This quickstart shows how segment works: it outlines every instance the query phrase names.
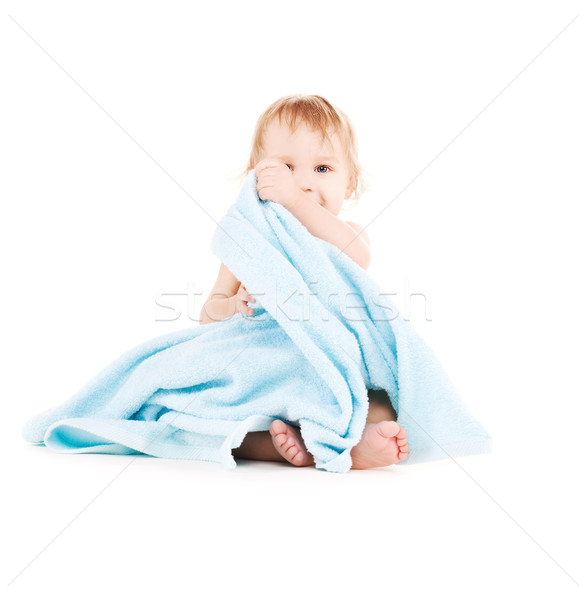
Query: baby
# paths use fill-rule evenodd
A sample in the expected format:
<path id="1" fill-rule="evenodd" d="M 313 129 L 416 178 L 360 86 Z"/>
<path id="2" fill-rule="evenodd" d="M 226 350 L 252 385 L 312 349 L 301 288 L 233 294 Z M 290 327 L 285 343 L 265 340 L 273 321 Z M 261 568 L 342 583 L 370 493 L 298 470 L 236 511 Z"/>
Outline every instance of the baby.
<path id="1" fill-rule="evenodd" d="M 335 245 L 365 270 L 370 262 L 369 240 L 365 231 L 356 223 L 343 221 L 338 216 L 344 201 L 352 195 L 358 197 L 362 182 L 356 154 L 355 135 L 348 117 L 322 97 L 315 95 L 291 95 L 277 100 L 258 119 L 253 139 L 253 146 L 246 172 L 255 169 L 259 199 L 280 203 L 303 224 L 311 234 Z M 406 432 L 396 422 L 396 414 L 384 390 L 368 390 L 369 406 L 365 427 L 360 442 L 351 449 L 352 469 L 388 466 L 406 458 L 408 453 Z M 269 431 L 249 432 L 234 453 L 235 458 L 288 462 L 299 467 L 315 464 L 302 439 L 299 428 L 277 419 L 271 423 Z M 257 302 L 222 262 L 215 284 L 201 311 L 200 324 L 226 319 L 237 313 L 252 315 L 255 310 L 246 304 Z"/>

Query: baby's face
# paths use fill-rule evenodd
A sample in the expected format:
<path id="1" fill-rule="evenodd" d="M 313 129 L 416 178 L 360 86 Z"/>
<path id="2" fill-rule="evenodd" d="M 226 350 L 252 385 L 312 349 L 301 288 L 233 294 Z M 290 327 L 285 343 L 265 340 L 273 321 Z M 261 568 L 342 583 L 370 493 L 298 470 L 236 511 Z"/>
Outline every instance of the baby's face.
<path id="1" fill-rule="evenodd" d="M 351 194 L 349 171 L 344 155 L 342 145 L 337 134 L 329 137 L 332 147 L 331 149 L 325 140 L 322 145 L 320 133 L 310 130 L 305 123 L 298 122 L 296 131 L 292 133 L 287 123 L 280 124 L 277 118 L 269 124 L 264 137 L 265 152 L 262 158 L 277 158 L 286 164 L 292 172 L 295 182 L 306 195 L 335 215 L 339 214 L 344 200 Z"/>

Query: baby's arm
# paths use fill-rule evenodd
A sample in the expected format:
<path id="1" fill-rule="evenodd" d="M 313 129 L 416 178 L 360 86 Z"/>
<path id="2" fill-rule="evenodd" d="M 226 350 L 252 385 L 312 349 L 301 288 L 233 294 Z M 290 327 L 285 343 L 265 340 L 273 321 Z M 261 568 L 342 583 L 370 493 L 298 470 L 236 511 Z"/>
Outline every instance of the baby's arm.
<path id="1" fill-rule="evenodd" d="M 351 258 L 366 271 L 370 263 L 370 251 L 368 237 L 365 231 L 358 224 L 345 222 L 315 202 L 300 193 L 296 201 L 286 208 L 315 236 L 329 242 L 337 247 Z"/>
<path id="2" fill-rule="evenodd" d="M 217 279 L 211 291 L 202 308 L 200 315 L 200 325 L 223 320 L 229 318 L 238 312 L 249 315 L 253 314 L 254 310 L 246 305 L 247 302 L 255 302 L 256 300 L 249 295 L 245 288 L 225 265 L 221 263 Z"/>
<path id="3" fill-rule="evenodd" d="M 353 223 L 347 223 L 307 196 L 293 181 L 291 172 L 281 160 L 273 158 L 261 160 L 255 167 L 258 181 L 257 190 L 262 187 L 261 199 L 269 199 L 282 205 L 286 208 L 309 230 L 311 234 L 333 244 L 351 258 L 365 270 L 370 265 L 370 251 L 368 237 L 364 229 Z M 270 181 L 268 185 L 263 182 L 270 176 Z"/>

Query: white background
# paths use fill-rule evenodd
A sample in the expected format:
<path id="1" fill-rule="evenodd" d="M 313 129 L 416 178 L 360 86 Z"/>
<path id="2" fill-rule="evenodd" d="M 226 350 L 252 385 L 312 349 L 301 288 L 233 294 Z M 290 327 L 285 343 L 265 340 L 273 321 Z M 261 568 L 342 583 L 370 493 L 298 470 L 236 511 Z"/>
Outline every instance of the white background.
<path id="1" fill-rule="evenodd" d="M 3 3 L 0 16 L 2 260 L 3 386 L 2 452 L 4 480 L 2 583 L 11 599 L 58 590 L 61 597 L 223 597 L 296 598 L 377 596 L 423 598 L 449 593 L 452 598 L 578 597 L 584 583 L 584 464 L 584 295 L 585 19 L 579 2 L 298 2 Z M 19 429 L 32 415 L 66 400 L 104 365 L 145 339 L 193 325 L 220 266 L 209 245 L 216 223 L 235 199 L 257 117 L 273 100 L 290 93 L 319 93 L 346 112 L 357 129 L 360 158 L 371 186 L 355 209 L 339 216 L 368 226 L 373 258 L 369 271 L 384 291 L 398 291 L 397 304 L 436 352 L 466 403 L 494 437 L 493 454 L 339 475 L 269 463 L 242 462 L 233 472 L 214 464 L 122 456 L 56 454 L 24 443 Z M 156 301 L 163 292 L 189 295 L 178 319 L 171 321 Z"/>

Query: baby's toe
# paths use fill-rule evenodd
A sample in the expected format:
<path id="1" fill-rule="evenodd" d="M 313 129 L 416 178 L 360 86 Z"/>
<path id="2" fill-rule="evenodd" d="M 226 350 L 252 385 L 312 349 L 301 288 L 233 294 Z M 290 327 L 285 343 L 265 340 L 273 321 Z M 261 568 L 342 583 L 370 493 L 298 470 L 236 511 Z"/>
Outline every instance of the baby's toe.
<path id="1" fill-rule="evenodd" d="M 406 432 L 403 428 L 399 426 L 399 428 L 398 432 L 396 436 L 398 439 L 399 440 L 406 440 L 407 436 Z"/>
<path id="2" fill-rule="evenodd" d="M 296 447 L 292 449 L 292 450 L 289 457 L 288 458 L 291 463 L 297 465 L 303 462 L 304 457 L 304 453 L 302 453 L 300 448 Z"/>
<path id="3" fill-rule="evenodd" d="M 382 421 L 377 424 L 377 432 L 381 435 L 388 438 L 395 437 L 401 429 L 399 425 L 394 421 Z"/>
<path id="4" fill-rule="evenodd" d="M 270 427 L 270 433 L 274 436 L 281 434 L 286 434 L 287 430 L 287 425 L 283 421 L 276 419 L 271 422 Z"/>
<path id="5" fill-rule="evenodd" d="M 404 460 L 407 456 L 409 451 L 409 447 L 405 439 L 400 441 L 398 441 L 398 456 L 399 460 Z"/>
<path id="6" fill-rule="evenodd" d="M 408 443 L 406 438 L 401 438 L 397 437 L 397 445 L 402 448 L 407 447 L 408 447 Z"/>

